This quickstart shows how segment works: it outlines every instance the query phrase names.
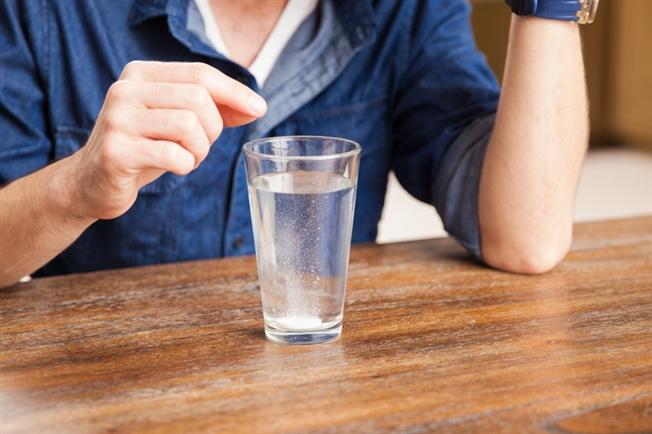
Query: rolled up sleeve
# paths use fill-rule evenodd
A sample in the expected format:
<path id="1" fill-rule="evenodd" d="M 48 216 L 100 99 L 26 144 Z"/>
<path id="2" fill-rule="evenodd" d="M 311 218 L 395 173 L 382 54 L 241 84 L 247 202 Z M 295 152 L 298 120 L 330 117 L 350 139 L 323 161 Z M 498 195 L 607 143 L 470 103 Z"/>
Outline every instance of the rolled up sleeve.
<path id="1" fill-rule="evenodd" d="M 488 115 L 473 121 L 451 145 L 443 159 L 434 182 L 432 202 L 437 209 L 444 224 L 446 231 L 478 259 L 482 258 L 478 217 L 478 197 L 480 177 L 486 149 L 494 123 L 495 115 Z"/>

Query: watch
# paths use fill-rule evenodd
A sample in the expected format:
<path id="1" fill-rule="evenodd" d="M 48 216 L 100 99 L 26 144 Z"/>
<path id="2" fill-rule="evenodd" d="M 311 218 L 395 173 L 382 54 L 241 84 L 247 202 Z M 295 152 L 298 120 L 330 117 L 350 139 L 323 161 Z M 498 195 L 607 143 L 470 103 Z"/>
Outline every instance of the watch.
<path id="1" fill-rule="evenodd" d="M 589 24 L 593 22 L 598 6 L 599 0 L 505 0 L 515 14 L 523 16 L 534 16 L 551 19 L 570 21 L 575 21 L 580 24 Z"/>

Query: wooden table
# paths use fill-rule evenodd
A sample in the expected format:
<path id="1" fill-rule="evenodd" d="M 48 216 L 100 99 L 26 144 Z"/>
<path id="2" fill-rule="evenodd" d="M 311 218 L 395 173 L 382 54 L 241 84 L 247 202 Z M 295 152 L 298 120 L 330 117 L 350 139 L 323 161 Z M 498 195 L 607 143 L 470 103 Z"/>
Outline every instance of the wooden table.
<path id="1" fill-rule="evenodd" d="M 264 340 L 254 257 L 245 257 L 39 279 L 0 292 L 0 433 L 276 432 L 455 432 L 635 433 L 652 431 L 652 217 L 578 225 L 572 252 L 556 270 L 543 276 L 527 277 L 493 271 L 473 263 L 451 239 L 355 247 L 352 255 L 343 337 L 334 343 L 312 346 L 285 346 Z"/>

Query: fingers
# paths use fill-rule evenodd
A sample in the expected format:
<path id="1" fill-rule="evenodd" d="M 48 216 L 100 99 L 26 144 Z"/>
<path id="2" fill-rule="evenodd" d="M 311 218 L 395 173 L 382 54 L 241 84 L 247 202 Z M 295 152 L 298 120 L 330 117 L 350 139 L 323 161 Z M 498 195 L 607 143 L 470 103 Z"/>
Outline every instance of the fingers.
<path id="1" fill-rule="evenodd" d="M 113 92 L 119 92 L 123 94 L 129 104 L 137 109 L 181 109 L 191 111 L 197 116 L 210 143 L 214 142 L 219 136 L 223 128 L 222 118 L 214 102 L 205 88 L 199 85 L 180 83 L 176 84 L 170 83 L 156 83 L 121 80 L 115 83 L 112 87 Z"/>
<path id="2" fill-rule="evenodd" d="M 199 165 L 206 157 L 212 144 L 221 133 L 224 125 L 231 126 L 241 125 L 252 121 L 264 114 L 267 108 L 264 99 L 246 86 L 205 64 L 193 63 L 142 62 L 137 61 L 128 64 L 123 71 L 121 79 L 112 85 L 107 95 L 97 126 L 103 138 L 99 143 L 99 157 L 104 167 L 113 168 L 116 173 L 136 175 L 140 186 L 147 184 L 161 175 L 163 170 L 182 175 L 187 174 Z"/>
<path id="3" fill-rule="evenodd" d="M 239 124 L 244 121 L 253 120 L 263 115 L 267 108 L 265 100 L 246 86 L 222 73 L 216 69 L 206 64 L 200 63 L 156 62 L 132 61 L 125 67 L 121 76 L 121 80 L 175 83 L 187 83 L 199 85 L 206 89 L 215 103 L 219 106 L 226 106 L 238 115 L 224 116 L 225 124 L 230 126 L 234 123 Z"/>
<path id="4" fill-rule="evenodd" d="M 137 114 L 138 121 L 131 124 L 134 129 L 131 133 L 135 135 L 150 139 L 167 141 L 176 143 L 191 153 L 195 160 L 194 167 L 197 167 L 206 157 L 210 149 L 211 143 L 204 132 L 202 125 L 195 113 L 189 110 L 169 109 L 150 109 L 148 110 L 140 110 Z"/>
<path id="5" fill-rule="evenodd" d="M 241 114 L 240 112 L 234 110 L 227 106 L 219 106 L 219 111 L 223 120 L 224 125 L 228 127 L 235 127 L 247 124 L 252 122 L 256 119 L 249 116 Z"/>
<path id="6" fill-rule="evenodd" d="M 147 184 L 161 175 L 161 171 L 168 171 L 178 175 L 186 175 L 192 171 L 195 167 L 195 158 L 193 154 L 186 149 L 173 142 L 165 140 L 150 140 L 144 139 L 130 143 L 136 152 L 132 152 L 133 158 L 131 162 L 132 167 L 136 169 L 145 169 L 141 174 L 140 186 Z"/>

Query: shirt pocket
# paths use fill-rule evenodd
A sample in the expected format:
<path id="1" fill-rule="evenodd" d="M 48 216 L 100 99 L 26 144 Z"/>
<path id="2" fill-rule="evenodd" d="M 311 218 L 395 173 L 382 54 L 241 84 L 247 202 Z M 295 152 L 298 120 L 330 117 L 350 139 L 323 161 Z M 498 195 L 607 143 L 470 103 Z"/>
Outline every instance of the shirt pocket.
<path id="1" fill-rule="evenodd" d="M 84 146 L 90 135 L 91 131 L 90 129 L 68 126 L 59 126 L 56 130 L 54 153 L 55 160 L 60 160 L 76 152 Z M 184 178 L 170 173 L 165 173 L 159 178 L 140 189 L 140 193 L 147 194 L 159 194 L 168 192 L 173 190 L 182 182 Z"/>
<path id="2" fill-rule="evenodd" d="M 386 95 L 370 98 L 364 101 L 327 107 L 319 106 L 307 106 L 294 114 L 286 121 L 274 130 L 275 135 L 315 135 L 341 137 L 358 142 L 362 149 L 362 156 L 386 157 L 391 154 L 390 123 L 388 119 L 388 99 Z"/>

